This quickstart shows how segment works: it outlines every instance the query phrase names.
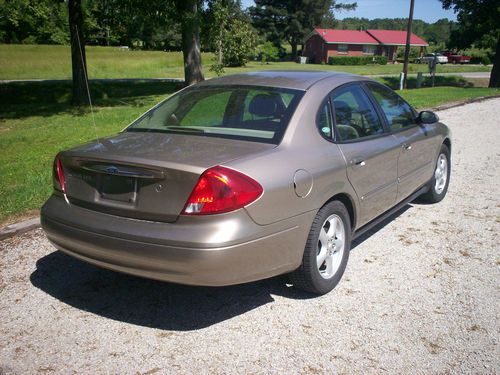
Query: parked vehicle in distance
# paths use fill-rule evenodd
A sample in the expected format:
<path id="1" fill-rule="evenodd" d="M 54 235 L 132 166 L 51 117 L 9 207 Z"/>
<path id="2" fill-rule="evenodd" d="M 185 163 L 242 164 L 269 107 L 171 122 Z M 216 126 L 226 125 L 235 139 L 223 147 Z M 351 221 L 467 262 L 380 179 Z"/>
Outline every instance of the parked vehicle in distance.
<path id="1" fill-rule="evenodd" d="M 441 55 L 443 54 L 437 53 L 428 53 L 430 54 L 425 54 L 425 55 L 416 59 L 416 63 L 428 63 L 436 58 L 437 59 L 437 63 L 441 64 L 445 64 L 448 63 L 448 57 Z"/>
<path id="2" fill-rule="evenodd" d="M 437 203 L 446 195 L 449 183 L 451 142 L 448 128 L 430 111 L 417 112 L 391 89 L 366 77 L 332 72 L 293 72 L 267 71 L 229 76 L 208 80 L 181 90 L 154 107 L 117 135 L 99 140 L 59 153 L 55 158 L 53 178 L 54 192 L 42 208 L 41 221 L 48 238 L 57 248 L 77 258 L 102 267 L 139 276 L 186 284 L 218 286 L 248 282 L 287 273 L 295 287 L 318 294 L 328 293 L 340 281 L 347 264 L 351 241 L 417 197 Z"/>
<path id="3" fill-rule="evenodd" d="M 449 63 L 456 64 L 466 64 L 470 63 L 471 59 L 471 56 L 463 55 L 456 52 L 449 51 L 445 51 L 441 53 L 443 54 L 442 55 L 447 57 Z"/>

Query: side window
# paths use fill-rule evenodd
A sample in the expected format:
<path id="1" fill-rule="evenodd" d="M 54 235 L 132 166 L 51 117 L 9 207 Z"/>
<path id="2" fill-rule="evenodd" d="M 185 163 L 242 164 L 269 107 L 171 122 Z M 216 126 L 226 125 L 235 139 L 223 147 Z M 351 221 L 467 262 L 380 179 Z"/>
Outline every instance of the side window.
<path id="1" fill-rule="evenodd" d="M 335 124 L 340 140 L 347 141 L 379 134 L 383 133 L 384 129 L 381 121 L 366 94 L 360 86 L 356 85 L 351 85 L 332 92 L 331 98 L 335 115 Z"/>
<path id="2" fill-rule="evenodd" d="M 319 132 L 327 139 L 333 139 L 333 134 L 332 119 L 330 105 L 329 101 L 326 101 L 325 103 L 318 113 L 317 124 Z"/>
<path id="3" fill-rule="evenodd" d="M 381 85 L 370 83 L 367 86 L 380 106 L 386 117 L 391 130 L 396 131 L 405 127 L 410 126 L 416 123 L 415 113 L 411 107 L 401 98 L 391 90 Z"/>
<path id="4" fill-rule="evenodd" d="M 344 54 L 348 53 L 348 45 L 346 44 L 339 44 L 338 47 L 338 52 Z"/>

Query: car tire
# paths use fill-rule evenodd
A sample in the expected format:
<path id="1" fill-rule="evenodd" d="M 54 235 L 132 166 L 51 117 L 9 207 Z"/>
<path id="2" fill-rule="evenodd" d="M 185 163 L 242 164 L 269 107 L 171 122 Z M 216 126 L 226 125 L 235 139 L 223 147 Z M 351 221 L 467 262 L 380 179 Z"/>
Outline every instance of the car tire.
<path id="1" fill-rule="evenodd" d="M 318 212 L 312 224 L 306 244 L 304 252 L 301 266 L 296 270 L 290 274 L 290 280 L 296 288 L 319 295 L 325 294 L 331 291 L 339 282 L 345 270 L 348 261 L 351 242 L 351 230 L 350 217 L 345 205 L 338 201 L 332 201 L 321 208 Z"/>
<path id="2" fill-rule="evenodd" d="M 449 184 L 451 171 L 450 158 L 450 152 L 447 146 L 443 144 L 441 147 L 439 154 L 436 161 L 436 165 L 433 176 L 428 185 L 429 189 L 427 193 L 423 194 L 421 197 L 422 200 L 429 203 L 436 203 L 441 201 L 446 196 Z"/>

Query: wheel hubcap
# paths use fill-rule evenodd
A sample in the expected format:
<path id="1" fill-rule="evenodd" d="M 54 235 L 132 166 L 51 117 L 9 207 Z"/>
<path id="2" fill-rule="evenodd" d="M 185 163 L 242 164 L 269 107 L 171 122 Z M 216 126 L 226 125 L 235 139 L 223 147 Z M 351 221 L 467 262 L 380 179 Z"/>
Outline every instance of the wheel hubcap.
<path id="1" fill-rule="evenodd" d="M 444 154 L 440 154 L 437 161 L 436 168 L 434 176 L 435 178 L 435 186 L 434 186 L 436 194 L 441 194 L 443 191 L 445 187 L 447 180 L 448 164 L 446 156 Z"/>
<path id="2" fill-rule="evenodd" d="M 317 248 L 317 266 L 320 274 L 324 279 L 328 279 L 334 276 L 340 266 L 344 251 L 345 245 L 345 231 L 342 219 L 337 215 L 331 215 L 326 219 L 321 228 Z"/>

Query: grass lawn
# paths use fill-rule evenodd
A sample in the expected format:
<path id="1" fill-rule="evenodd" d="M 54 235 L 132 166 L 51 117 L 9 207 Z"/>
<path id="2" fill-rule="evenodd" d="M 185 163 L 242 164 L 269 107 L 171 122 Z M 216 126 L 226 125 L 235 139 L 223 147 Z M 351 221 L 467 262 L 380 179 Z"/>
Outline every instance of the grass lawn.
<path id="1" fill-rule="evenodd" d="M 86 50 L 89 74 L 89 78 L 179 78 L 184 77 L 182 52 L 139 51 L 129 51 L 120 49 L 116 47 L 102 47 L 88 46 Z M 21 79 L 71 79 L 71 69 L 70 50 L 69 46 L 45 45 L 0 45 L 0 79 L 6 80 Z M 258 62 L 250 62 L 246 67 L 238 68 L 225 68 L 225 74 L 231 74 L 259 70 L 334 70 L 364 75 L 399 74 L 402 70 L 402 65 L 342 66 L 336 66 L 313 64 L 299 64 L 292 62 L 276 62 L 268 64 L 262 64 Z M 480 66 L 440 65 L 437 69 L 437 73 L 448 73 L 490 71 L 490 67 Z M 209 53 L 203 53 L 202 58 L 205 63 L 204 73 L 208 77 L 213 77 L 215 73 L 208 71 L 213 55 Z M 429 68 L 425 65 L 410 64 L 409 73 L 427 72 Z"/>
<path id="2" fill-rule="evenodd" d="M 436 87 L 434 88 L 425 88 L 414 90 L 404 90 L 398 93 L 402 96 L 417 109 L 423 109 L 435 107 L 443 104 L 452 102 L 472 99 L 485 96 L 500 96 L 500 89 L 484 88 L 472 88 L 450 87 Z"/>

